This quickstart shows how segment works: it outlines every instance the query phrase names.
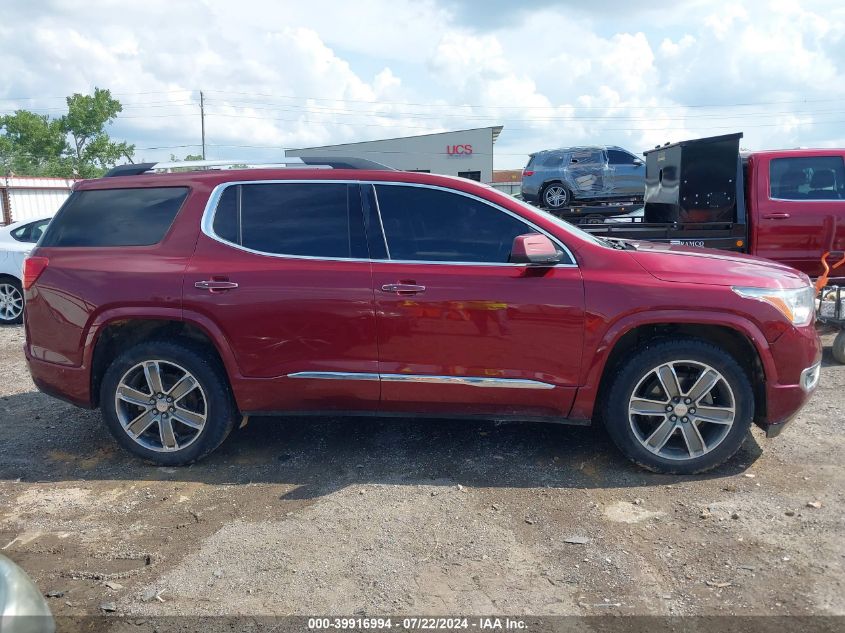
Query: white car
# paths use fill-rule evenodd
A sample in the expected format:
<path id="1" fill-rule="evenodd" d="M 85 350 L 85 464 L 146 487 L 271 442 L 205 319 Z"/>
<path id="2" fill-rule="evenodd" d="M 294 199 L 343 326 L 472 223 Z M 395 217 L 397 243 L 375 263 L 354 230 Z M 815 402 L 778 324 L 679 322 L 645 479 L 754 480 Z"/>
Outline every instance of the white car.
<path id="1" fill-rule="evenodd" d="M 0 325 L 14 324 L 22 322 L 24 300 L 22 288 L 22 269 L 24 260 L 41 236 L 52 218 L 48 217 L 14 223 L 4 227 L 0 227 Z"/>

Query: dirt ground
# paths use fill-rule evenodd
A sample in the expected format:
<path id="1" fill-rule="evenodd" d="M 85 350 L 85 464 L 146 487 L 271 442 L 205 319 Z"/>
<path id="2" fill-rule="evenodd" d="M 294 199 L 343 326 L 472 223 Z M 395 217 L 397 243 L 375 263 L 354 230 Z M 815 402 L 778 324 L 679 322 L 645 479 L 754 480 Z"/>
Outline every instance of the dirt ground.
<path id="1" fill-rule="evenodd" d="M 142 617 L 166 614 L 575 614 L 793 614 L 845 615 L 845 370 L 826 353 L 820 388 L 811 403 L 779 438 L 768 440 L 756 429 L 731 463 L 705 476 L 673 477 L 645 473 L 621 458 L 600 429 L 546 425 L 354 419 L 258 419 L 233 434 L 217 452 L 199 464 L 184 468 L 157 468 L 130 457 L 115 445 L 96 412 L 79 410 L 35 391 L 22 355 L 23 329 L 5 326 L 0 333 L 0 549 L 34 578 L 56 615 L 110 613 Z"/>

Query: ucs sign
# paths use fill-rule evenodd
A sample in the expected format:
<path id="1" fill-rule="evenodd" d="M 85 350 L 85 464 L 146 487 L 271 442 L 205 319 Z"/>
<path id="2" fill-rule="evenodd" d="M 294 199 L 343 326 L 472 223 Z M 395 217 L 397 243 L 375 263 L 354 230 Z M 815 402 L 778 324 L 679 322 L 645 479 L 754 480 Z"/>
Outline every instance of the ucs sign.
<path id="1" fill-rule="evenodd" d="M 470 155 L 474 152 L 471 144 L 464 144 L 462 145 L 455 145 L 447 146 L 447 154 L 451 156 L 452 155 Z"/>

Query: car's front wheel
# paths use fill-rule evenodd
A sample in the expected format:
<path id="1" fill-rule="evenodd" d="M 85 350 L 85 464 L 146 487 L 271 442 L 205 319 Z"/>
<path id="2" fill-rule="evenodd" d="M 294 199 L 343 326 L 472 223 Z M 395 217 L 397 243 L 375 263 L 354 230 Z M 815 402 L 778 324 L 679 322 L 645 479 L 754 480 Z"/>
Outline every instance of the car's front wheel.
<path id="1" fill-rule="evenodd" d="M 7 279 L 0 279 L 0 324 L 17 324 L 22 322 L 24 306 L 24 300 L 22 286 L 17 280 L 6 278 Z"/>
<path id="2" fill-rule="evenodd" d="M 129 349 L 115 359 L 105 373 L 101 386 L 100 403 L 106 424 L 119 443 L 133 454 L 163 465 L 184 465 L 200 459 L 218 447 L 231 431 L 237 419 L 237 413 L 225 374 L 216 358 L 205 349 L 187 342 L 162 340 L 142 343 Z"/>
<path id="3" fill-rule="evenodd" d="M 750 382 L 746 374 L 732 356 L 722 349 L 707 342 L 691 339 L 675 339 L 655 343 L 632 355 L 619 369 L 608 390 L 603 415 L 607 431 L 616 444 L 629 459 L 650 470 L 670 474 L 691 474 L 705 471 L 724 463 L 739 450 L 753 421 L 754 411 L 754 398 Z"/>

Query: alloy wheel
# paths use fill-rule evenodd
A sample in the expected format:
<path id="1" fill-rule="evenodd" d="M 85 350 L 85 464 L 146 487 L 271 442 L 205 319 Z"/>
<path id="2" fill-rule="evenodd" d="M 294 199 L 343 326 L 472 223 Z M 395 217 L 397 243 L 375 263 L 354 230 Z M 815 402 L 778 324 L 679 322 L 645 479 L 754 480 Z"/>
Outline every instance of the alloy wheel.
<path id="1" fill-rule="evenodd" d="M 115 409 L 121 425 L 128 436 L 134 441 L 147 449 L 159 452 L 171 452 L 187 448 L 200 436 L 205 426 L 208 413 L 206 396 L 201 385 L 191 373 L 176 363 L 160 360 L 148 360 L 134 366 L 125 373 L 119 382 L 115 395 Z"/>
<path id="2" fill-rule="evenodd" d="M 549 207 L 554 208 L 558 208 L 565 205 L 568 200 L 568 191 L 561 185 L 551 185 L 545 189 L 544 200 Z"/>
<path id="3" fill-rule="evenodd" d="M 721 444 L 730 431 L 736 418 L 736 402 L 731 386 L 721 373 L 707 364 L 690 360 L 680 360 L 662 364 L 648 371 L 636 385 L 629 402 L 629 422 L 636 437 L 645 449 L 663 458 L 675 460 L 688 460 L 707 454 Z"/>
<path id="4" fill-rule="evenodd" d="M 19 289 L 14 285 L 10 283 L 0 283 L 0 321 L 14 321 L 23 313 L 24 299 Z"/>

